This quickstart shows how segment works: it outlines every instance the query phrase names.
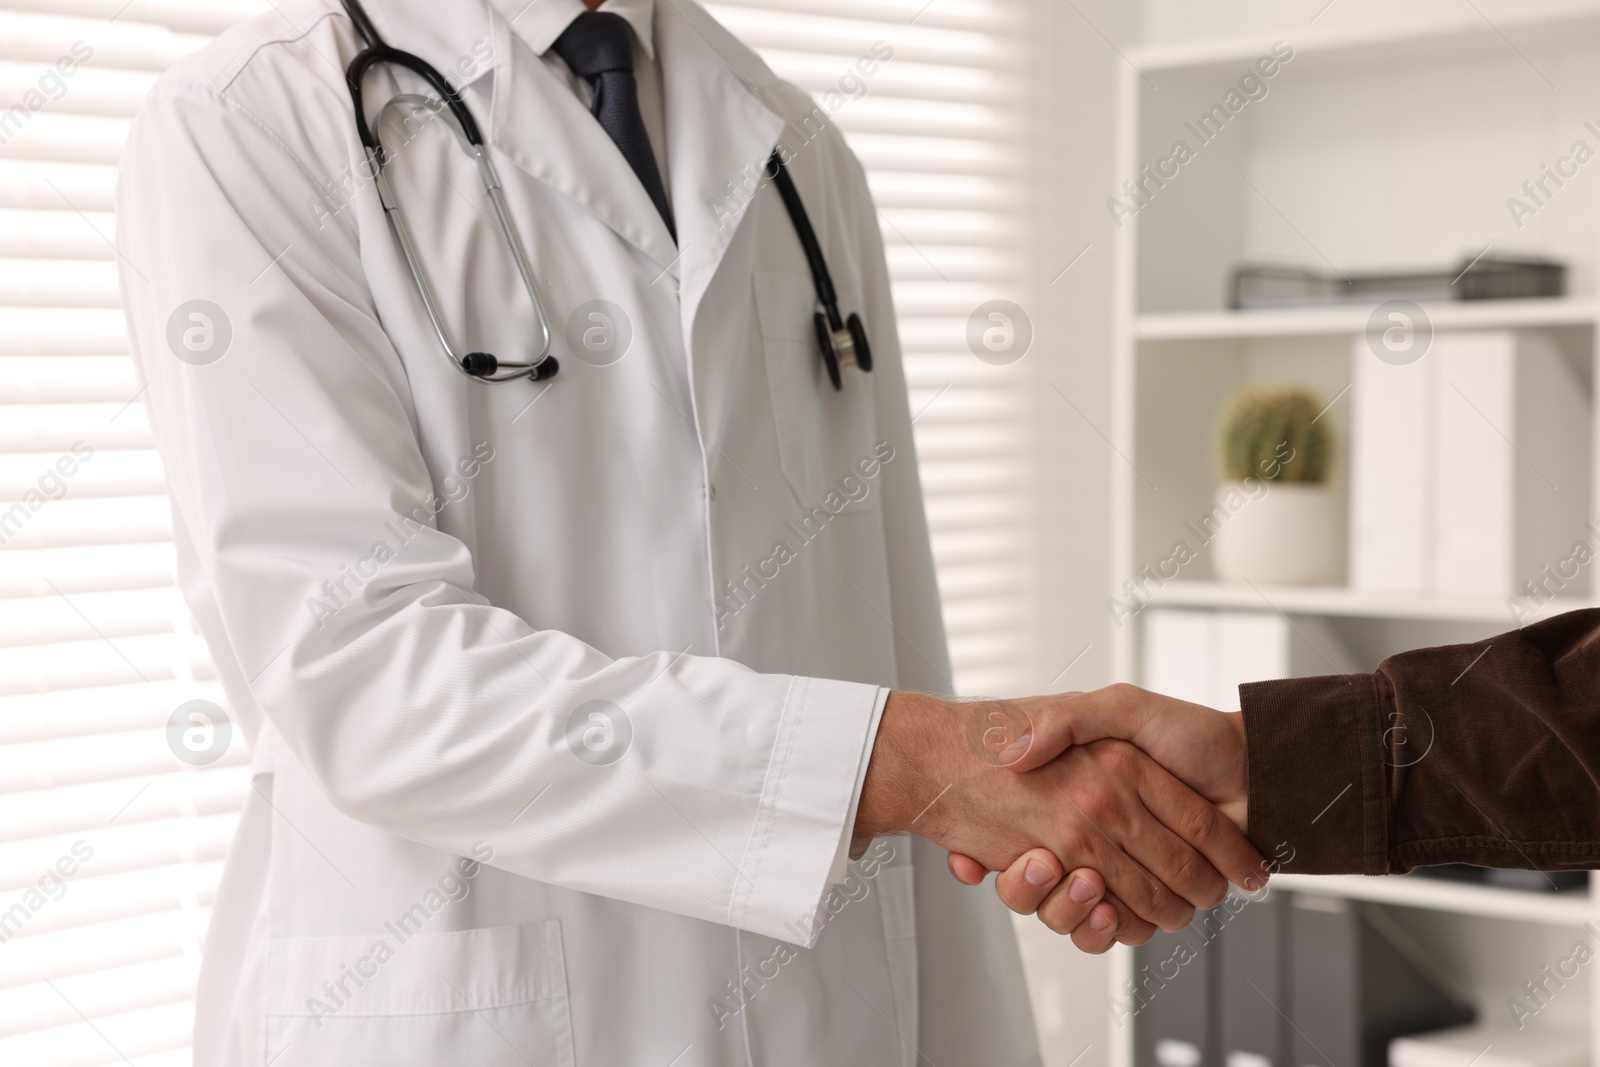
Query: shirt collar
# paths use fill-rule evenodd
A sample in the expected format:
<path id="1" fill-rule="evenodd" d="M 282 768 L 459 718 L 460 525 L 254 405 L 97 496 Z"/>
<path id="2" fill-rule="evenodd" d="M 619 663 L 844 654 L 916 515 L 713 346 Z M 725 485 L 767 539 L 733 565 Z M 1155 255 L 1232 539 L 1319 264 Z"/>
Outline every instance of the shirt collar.
<path id="1" fill-rule="evenodd" d="M 508 22 L 512 30 L 535 54 L 544 55 L 575 18 L 587 9 L 582 0 L 488 0 L 497 13 Z M 654 0 L 606 0 L 599 9 L 622 16 L 630 23 L 645 54 L 654 60 L 656 55 L 653 28 Z"/>

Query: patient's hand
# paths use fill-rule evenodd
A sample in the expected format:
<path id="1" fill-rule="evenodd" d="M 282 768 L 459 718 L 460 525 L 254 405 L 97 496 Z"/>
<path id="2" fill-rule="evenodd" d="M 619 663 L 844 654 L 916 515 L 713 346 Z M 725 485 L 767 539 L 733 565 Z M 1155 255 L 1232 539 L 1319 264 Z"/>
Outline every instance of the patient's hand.
<path id="1" fill-rule="evenodd" d="M 1117 739 L 1132 743 L 1207 800 L 1242 833 L 1247 821 L 1248 765 L 1242 718 L 1120 684 L 1092 693 L 1043 698 L 1029 704 L 1029 730 L 1006 769 L 1024 777 L 1035 774 L 1077 747 Z M 1007 906 L 1020 914 L 1037 914 L 1051 929 L 1072 935 L 1077 946 L 1087 951 L 1103 951 L 1117 940 L 1124 940 L 1124 911 L 1109 903 L 1085 908 L 1071 894 L 1086 896 L 1089 888 L 1098 886 L 1093 870 L 1075 870 L 1063 883 L 1026 878 L 1030 864 L 1048 865 L 1039 848 L 1015 860 L 997 880 L 997 891 Z M 989 871 L 979 858 L 953 850 L 949 860 L 952 873 L 966 884 L 977 884 Z M 1265 883 L 1266 867 L 1259 865 L 1234 881 L 1249 891 Z M 1168 826 L 1191 842 L 1198 826 Z M 1101 925 L 1112 916 L 1106 909 L 1115 914 L 1115 925 Z M 1050 868 L 1060 872 L 1059 861 Z"/>

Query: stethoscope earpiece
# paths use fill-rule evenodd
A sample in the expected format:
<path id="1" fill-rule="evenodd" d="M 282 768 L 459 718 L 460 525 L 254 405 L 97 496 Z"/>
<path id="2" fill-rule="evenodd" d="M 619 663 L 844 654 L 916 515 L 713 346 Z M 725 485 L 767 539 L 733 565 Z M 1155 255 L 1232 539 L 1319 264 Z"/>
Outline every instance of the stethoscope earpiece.
<path id="1" fill-rule="evenodd" d="M 519 377 L 526 377 L 533 381 L 545 381 L 555 376 L 559 370 L 559 361 L 552 355 L 548 355 L 536 364 L 518 362 L 503 364 L 492 353 L 472 352 L 461 359 L 460 367 L 468 376 L 491 381 L 507 381 Z M 495 377 L 503 366 L 520 373 L 502 378 Z"/>
<path id="2" fill-rule="evenodd" d="M 534 280 L 534 271 L 525 252 L 476 121 L 456 90 L 436 68 L 417 56 L 387 46 L 379 36 L 359 0 L 341 0 L 366 46 L 347 67 L 346 80 L 353 102 L 357 131 L 372 169 L 372 179 L 433 331 L 451 364 L 467 376 L 481 382 L 494 383 L 528 378 L 539 382 L 553 377 L 559 365 L 551 354 L 552 332 Z M 439 97 L 438 103 L 414 94 L 402 94 L 390 100 L 379 113 L 380 130 L 389 108 L 401 103 L 447 117 L 454 136 L 475 163 L 484 192 L 494 210 L 494 220 L 521 279 L 533 310 L 536 329 L 536 355 L 527 361 L 500 361 L 490 353 L 476 352 L 457 357 L 400 204 L 384 173 L 392 158 L 368 121 L 362 84 L 372 67 L 388 64 L 409 70 L 425 81 Z"/>
<path id="3" fill-rule="evenodd" d="M 493 376 L 498 370 L 498 358 L 489 353 L 479 352 L 474 352 L 466 355 L 461 361 L 461 368 L 467 375 L 478 378 L 487 378 Z"/>

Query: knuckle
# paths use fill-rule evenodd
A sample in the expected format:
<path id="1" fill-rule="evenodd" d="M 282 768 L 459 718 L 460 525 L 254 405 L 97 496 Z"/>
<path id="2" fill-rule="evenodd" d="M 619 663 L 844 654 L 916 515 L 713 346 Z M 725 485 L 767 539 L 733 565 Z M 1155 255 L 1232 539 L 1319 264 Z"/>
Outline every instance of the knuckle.
<path id="1" fill-rule="evenodd" d="M 1055 837 L 1055 846 L 1051 849 L 1064 863 L 1068 869 L 1080 864 L 1092 865 L 1093 851 L 1093 842 L 1077 819 L 1060 827 Z"/>
<path id="2" fill-rule="evenodd" d="M 1207 847 L 1214 843 L 1218 835 L 1219 827 L 1218 822 L 1219 816 L 1215 808 L 1204 804 L 1199 804 L 1181 818 L 1181 835 L 1191 844 L 1199 848 Z"/>
<path id="3" fill-rule="evenodd" d="M 1142 883 L 1137 893 L 1138 905 L 1134 908 L 1140 917 L 1149 921 L 1165 931 L 1174 932 L 1187 926 L 1193 918 L 1193 908 L 1183 899 L 1164 886 Z"/>
<path id="4" fill-rule="evenodd" d="M 1139 689 L 1130 683 L 1124 682 L 1119 682 L 1110 686 L 1104 691 L 1114 705 L 1120 708 L 1129 706 L 1136 700 Z"/>
<path id="5" fill-rule="evenodd" d="M 1118 813 L 1119 804 L 1108 788 L 1096 787 L 1082 792 L 1077 800 L 1078 806 L 1085 817 L 1098 825 L 1103 825 L 1110 820 Z"/>
<path id="6" fill-rule="evenodd" d="M 1017 914 L 1026 916 L 1034 913 L 1037 906 L 1020 888 L 1013 886 L 999 886 L 998 891 L 1000 898 L 1007 908 Z"/>
<path id="7" fill-rule="evenodd" d="M 1094 753 L 1106 770 L 1106 774 L 1114 774 L 1120 782 L 1130 781 L 1139 768 L 1139 761 L 1133 751 L 1133 747 L 1120 741 L 1108 741 L 1100 743 L 1105 746 L 1098 752 Z"/>
<path id="8" fill-rule="evenodd" d="M 1073 933 L 1077 926 L 1076 916 L 1064 914 L 1062 908 L 1049 906 L 1048 901 L 1046 906 L 1039 909 L 1038 917 L 1045 926 L 1058 935 L 1068 935 Z"/>
<path id="9" fill-rule="evenodd" d="M 1203 888 L 1209 879 L 1206 875 L 1206 869 L 1198 855 L 1192 851 L 1182 850 L 1178 855 L 1167 882 L 1169 886 L 1186 896 Z"/>
<path id="10" fill-rule="evenodd" d="M 1132 901 L 1135 905 L 1135 910 L 1142 916 L 1153 921 L 1159 916 L 1170 913 L 1176 903 L 1176 897 L 1147 877 L 1141 877 L 1132 896 Z"/>
<path id="11" fill-rule="evenodd" d="M 1139 751 L 1128 742 L 1112 739 L 1108 739 L 1095 743 L 1096 755 L 1107 770 L 1120 776 L 1128 776 L 1140 765 Z"/>
<path id="12" fill-rule="evenodd" d="M 1081 924 L 1086 917 L 1086 909 L 1072 901 L 1065 893 L 1057 892 L 1047 897 L 1040 905 L 1037 911 L 1038 918 L 1047 926 L 1058 934 L 1069 934 Z"/>
<path id="13" fill-rule="evenodd" d="M 1219 904 L 1225 895 L 1227 882 L 1212 866 L 1196 853 L 1188 852 L 1181 859 L 1175 875 L 1174 887 L 1182 887 L 1183 894 L 1187 899 L 1198 902 L 1201 907 L 1209 909 Z"/>

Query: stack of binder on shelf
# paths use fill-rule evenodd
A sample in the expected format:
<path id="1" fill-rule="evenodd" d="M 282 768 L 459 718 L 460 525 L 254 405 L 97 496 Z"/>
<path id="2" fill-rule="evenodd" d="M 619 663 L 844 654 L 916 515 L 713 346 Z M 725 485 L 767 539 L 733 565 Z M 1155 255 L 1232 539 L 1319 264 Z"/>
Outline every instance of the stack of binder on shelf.
<path id="1" fill-rule="evenodd" d="M 1588 389 L 1550 339 L 1538 333 L 1488 332 L 1438 334 L 1421 358 L 1395 364 L 1376 358 L 1364 338 L 1357 341 L 1353 357 L 1350 540 L 1351 585 L 1359 591 L 1504 598 L 1525 595 L 1524 582 L 1545 583 L 1549 595 L 1587 596 L 1587 575 L 1548 582 L 1545 568 L 1558 568 L 1580 538 L 1600 550 L 1588 527 L 1590 432 Z"/>
<path id="2" fill-rule="evenodd" d="M 1115 1018 L 1131 1016 L 1135 1030 L 1135 1067 L 1385 1067 L 1390 1042 L 1401 1036 L 1459 1026 L 1474 1019 L 1474 1009 L 1420 949 L 1383 912 L 1335 897 L 1277 892 L 1269 888 L 1260 900 L 1234 896 L 1179 934 L 1161 934 L 1136 951 L 1133 983 L 1112 1005 Z"/>
<path id="3" fill-rule="evenodd" d="M 1236 267 L 1233 275 L 1230 306 L 1241 311 L 1348 304 L 1371 306 L 1392 299 L 1440 302 L 1507 299 L 1556 298 L 1566 294 L 1566 264 L 1542 258 L 1491 256 L 1480 253 L 1446 269 L 1361 274 L 1333 273 L 1286 264 L 1246 263 Z"/>
<path id="4" fill-rule="evenodd" d="M 1155 692 L 1225 710 L 1238 709 L 1238 685 L 1270 679 L 1351 673 L 1361 669 L 1332 629 L 1321 618 L 1305 617 L 1293 621 L 1273 612 L 1214 611 L 1151 608 L 1144 611 L 1144 686 Z"/>

